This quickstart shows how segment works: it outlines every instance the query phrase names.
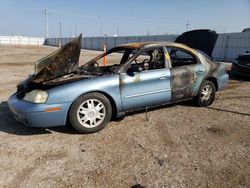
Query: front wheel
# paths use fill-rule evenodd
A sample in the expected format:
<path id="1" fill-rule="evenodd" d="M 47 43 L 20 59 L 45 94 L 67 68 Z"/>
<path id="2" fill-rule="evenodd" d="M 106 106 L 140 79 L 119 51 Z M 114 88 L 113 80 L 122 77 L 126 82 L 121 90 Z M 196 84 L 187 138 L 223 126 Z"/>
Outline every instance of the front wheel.
<path id="1" fill-rule="evenodd" d="M 205 80 L 203 84 L 202 84 L 198 93 L 195 99 L 198 106 L 203 107 L 204 107 L 208 106 L 212 104 L 215 98 L 215 93 L 216 91 L 214 83 L 208 80 Z"/>
<path id="2" fill-rule="evenodd" d="M 109 100 L 108 101 L 107 97 L 99 93 L 96 93 L 92 92 L 94 93 L 89 93 L 85 95 L 81 96 L 73 103 L 69 113 L 70 117 L 70 121 L 72 125 L 78 132 L 83 133 L 93 133 L 98 131 L 102 129 L 107 125 L 111 118 L 112 114 L 112 107 Z"/>

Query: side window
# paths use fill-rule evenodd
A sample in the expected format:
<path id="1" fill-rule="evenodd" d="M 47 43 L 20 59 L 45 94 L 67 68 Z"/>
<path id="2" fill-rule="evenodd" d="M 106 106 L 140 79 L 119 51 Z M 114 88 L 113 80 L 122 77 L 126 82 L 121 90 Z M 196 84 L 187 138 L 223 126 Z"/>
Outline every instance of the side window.
<path id="1" fill-rule="evenodd" d="M 164 53 L 162 48 L 156 48 L 152 49 L 145 51 L 135 58 L 131 64 L 130 68 L 127 70 L 130 72 L 139 72 L 152 70 L 165 68 L 165 58 Z"/>
<path id="2" fill-rule="evenodd" d="M 134 64 L 141 64 L 142 65 L 144 63 L 149 63 L 151 58 L 150 54 L 149 54 L 146 52 L 145 52 L 141 54 L 131 63 Z"/>
<path id="3" fill-rule="evenodd" d="M 172 67 L 176 67 L 189 65 L 196 64 L 197 62 L 197 58 L 196 60 L 195 56 L 188 52 L 184 50 L 177 48 L 167 48 L 168 53 L 169 53 L 172 66 Z"/>

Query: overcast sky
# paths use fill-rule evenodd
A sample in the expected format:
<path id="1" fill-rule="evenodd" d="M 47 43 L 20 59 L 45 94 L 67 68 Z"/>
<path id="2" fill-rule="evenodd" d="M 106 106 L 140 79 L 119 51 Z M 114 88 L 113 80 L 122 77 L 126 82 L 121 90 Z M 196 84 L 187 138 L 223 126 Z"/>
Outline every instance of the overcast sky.
<path id="1" fill-rule="evenodd" d="M 57 37 L 59 34 L 59 21 L 61 24 L 62 32 L 62 36 L 66 37 L 81 33 L 85 36 L 98 36 L 102 34 L 113 35 L 118 32 L 121 35 L 132 35 L 161 34 L 180 34 L 187 30 L 187 22 L 189 30 L 193 29 L 206 28 L 215 30 L 219 33 L 226 32 L 240 32 L 245 28 L 250 26 L 250 0 L 181 0 L 126 0 L 120 1 L 116 0 L 72 0 L 68 1 L 56 0 L 0 0 L 0 35 L 45 36 L 45 18 L 42 13 L 46 7 L 49 13 L 48 17 L 49 29 L 49 37 Z"/>

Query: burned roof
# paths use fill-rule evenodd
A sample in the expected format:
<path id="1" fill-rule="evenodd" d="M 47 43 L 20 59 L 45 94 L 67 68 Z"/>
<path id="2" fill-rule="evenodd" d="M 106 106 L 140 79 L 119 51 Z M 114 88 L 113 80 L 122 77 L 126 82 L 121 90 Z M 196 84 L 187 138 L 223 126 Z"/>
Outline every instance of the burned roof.
<path id="1" fill-rule="evenodd" d="M 137 42 L 135 43 L 129 43 L 120 45 L 119 47 L 131 48 L 135 49 L 143 47 L 147 45 L 154 44 L 157 42 Z"/>
<path id="2" fill-rule="evenodd" d="M 159 41 L 155 41 L 157 42 L 143 42 L 131 43 L 123 44 L 116 47 L 130 48 L 134 49 L 141 48 L 151 47 L 160 46 L 173 46 L 185 48 L 186 47 L 190 48 L 187 45 L 179 43 L 171 42 Z"/>
<path id="3" fill-rule="evenodd" d="M 143 42 L 131 43 L 123 44 L 119 46 L 115 47 L 116 48 L 125 48 L 138 49 L 154 47 L 160 47 L 167 46 L 165 47 L 169 46 L 173 47 L 177 47 L 185 49 L 189 51 L 192 51 L 194 53 L 196 52 L 195 49 L 193 49 L 184 44 L 173 42 L 169 42 L 160 41 L 156 42 Z"/>

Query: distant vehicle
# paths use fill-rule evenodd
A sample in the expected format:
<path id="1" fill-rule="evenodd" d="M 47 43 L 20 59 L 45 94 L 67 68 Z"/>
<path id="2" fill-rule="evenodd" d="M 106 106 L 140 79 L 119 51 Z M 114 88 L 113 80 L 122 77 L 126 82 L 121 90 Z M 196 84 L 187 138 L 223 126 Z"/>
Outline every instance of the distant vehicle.
<path id="1" fill-rule="evenodd" d="M 246 28 L 241 32 L 250 32 L 250 28 Z"/>
<path id="2" fill-rule="evenodd" d="M 243 54 L 239 55 L 235 61 L 234 61 L 232 65 L 232 69 L 231 71 L 232 75 L 249 76 L 250 76 L 250 51 L 247 51 Z"/>
<path id="3" fill-rule="evenodd" d="M 12 95 L 8 101 L 9 107 L 13 113 L 17 120 L 29 126 L 38 127 L 45 127 L 66 125 L 67 119 L 75 129 L 81 133 L 91 133 L 96 132 L 105 127 L 112 118 L 124 117 L 127 112 L 187 100 L 193 100 L 198 106 L 203 107 L 211 105 L 215 98 L 215 93 L 224 88 L 228 81 L 228 75 L 226 74 L 224 65 L 210 60 L 201 52 L 182 44 L 170 42 L 150 42 L 126 44 L 115 47 L 91 60 L 83 66 L 78 65 L 79 60 L 81 35 L 79 37 L 55 52 L 35 63 L 35 73 L 17 86 L 17 92 Z M 101 66 L 103 58 L 114 57 L 114 54 L 120 58 L 112 64 L 108 61 L 108 66 Z"/>

